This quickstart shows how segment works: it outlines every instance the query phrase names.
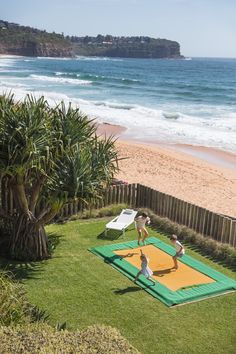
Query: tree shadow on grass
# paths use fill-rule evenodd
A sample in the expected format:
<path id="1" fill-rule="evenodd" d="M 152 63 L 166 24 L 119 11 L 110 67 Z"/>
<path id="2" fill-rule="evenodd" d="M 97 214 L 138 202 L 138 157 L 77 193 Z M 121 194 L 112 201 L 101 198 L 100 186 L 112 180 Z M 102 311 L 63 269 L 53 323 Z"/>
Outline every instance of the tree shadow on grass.
<path id="1" fill-rule="evenodd" d="M 21 281 L 25 279 L 37 279 L 40 274 L 41 274 L 43 270 L 43 266 L 45 263 L 45 261 L 28 261 L 30 262 L 24 261 L 12 260 L 12 259 L 1 257 L 0 260 L 0 270 L 3 271 L 7 272 L 13 279 Z M 62 236 L 55 233 L 49 233 L 48 235 L 49 249 L 50 254 L 52 254 L 60 242 L 60 239 Z"/>
<path id="2" fill-rule="evenodd" d="M 0 270 L 8 273 L 9 276 L 16 280 L 20 281 L 26 279 L 37 279 L 36 274 L 37 273 L 42 271 L 42 262 L 24 262 L 15 260 L 11 260 L 4 258 L 0 258 Z"/>

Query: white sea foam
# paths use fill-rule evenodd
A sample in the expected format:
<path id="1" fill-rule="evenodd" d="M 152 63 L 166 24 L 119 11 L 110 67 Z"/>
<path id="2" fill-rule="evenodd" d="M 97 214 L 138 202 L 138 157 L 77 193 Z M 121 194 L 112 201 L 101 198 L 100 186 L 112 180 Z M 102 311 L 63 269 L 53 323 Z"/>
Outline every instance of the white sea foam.
<path id="1" fill-rule="evenodd" d="M 119 81 L 131 83 L 133 82 L 136 83 L 141 81 L 137 79 L 127 78 L 121 78 L 113 76 L 108 76 L 110 75 L 104 76 L 106 75 L 100 75 L 88 73 L 80 74 L 82 73 L 68 72 L 62 72 L 56 71 L 58 72 L 54 72 L 55 76 L 67 76 L 71 77 L 72 76 L 81 77 L 81 75 L 84 75 L 89 78 L 94 79 L 99 79 L 104 80 L 102 79 L 108 80 Z"/>
<path id="2" fill-rule="evenodd" d="M 16 61 L 17 60 L 10 58 L 12 57 L 0 57 L 0 68 L 3 67 L 12 67 Z"/>
<path id="3" fill-rule="evenodd" d="M 104 101 L 92 101 L 90 102 L 96 106 L 103 106 L 105 107 L 117 109 L 130 110 L 135 108 L 139 106 L 138 105 L 132 104 L 128 104 L 116 102 Z"/>
<path id="4" fill-rule="evenodd" d="M 155 141 L 165 141 L 208 146 L 232 151 L 236 151 L 236 133 L 230 127 L 232 122 L 231 119 L 226 123 L 224 127 L 217 127 L 215 123 L 218 120 L 212 120 L 188 116 L 177 112 L 172 114 L 179 117 L 176 119 L 166 119 L 163 115 L 163 110 L 152 109 L 142 106 L 133 105 L 134 107 L 127 110 L 127 106 L 122 107 L 122 104 L 112 104 L 110 103 L 102 104 L 90 102 L 83 102 L 75 99 L 78 103 L 83 111 L 90 115 L 108 123 L 126 126 L 128 130 L 126 134 L 133 138 L 140 139 L 149 139 Z"/>
<path id="5" fill-rule="evenodd" d="M 103 57 L 99 57 L 93 56 L 95 57 L 80 56 L 76 56 L 76 60 L 94 61 L 123 61 L 123 59 L 119 58 Z"/>
<path id="6" fill-rule="evenodd" d="M 6 89 L 10 88 L 11 90 L 11 88 L 20 87 L 27 87 L 27 85 L 17 82 L 11 81 L 12 82 L 8 81 L 4 81 L 0 80 L 0 86 L 5 87 Z"/>
<path id="7" fill-rule="evenodd" d="M 0 76 L 3 73 L 13 74 L 13 73 L 17 75 L 17 74 L 24 73 L 28 73 L 33 71 L 29 69 L 2 69 L 0 65 Z M 19 77 L 17 76 L 13 77 L 14 76 L 9 77 L 11 78 L 14 77 L 12 78 L 18 79 Z"/>
<path id="8" fill-rule="evenodd" d="M 236 152 L 236 114 L 232 113 L 226 117 L 208 118 L 187 115 L 176 112 L 173 108 L 169 106 L 169 110 L 155 109 L 134 104 L 129 104 L 112 101 L 92 101 L 76 98 L 72 98 L 65 94 L 56 92 L 34 91 L 34 95 L 39 98 L 42 94 L 48 100 L 49 104 L 54 105 L 62 100 L 68 105 L 70 101 L 75 106 L 79 106 L 83 112 L 87 114 L 101 122 L 105 122 L 122 125 L 128 128 L 126 135 L 132 138 L 142 140 L 158 141 L 178 143 L 183 143 L 195 145 L 200 145 L 213 147 Z M 16 99 L 22 99 L 29 91 L 25 87 L 11 83 L 2 81 L 1 83 L 1 93 L 7 92 L 7 88 L 15 94 Z M 167 113 L 177 117 L 176 119 L 167 118 L 163 115 Z"/>
<path id="9" fill-rule="evenodd" d="M 43 94 L 48 99 L 49 103 L 53 105 L 62 100 L 67 104 L 71 101 L 75 106 L 79 105 L 82 110 L 86 113 L 102 122 L 108 122 L 112 124 L 119 124 L 128 127 L 127 134 L 131 137 L 142 140 L 143 139 L 158 140 L 208 146 L 234 151 L 236 151 L 236 134 L 228 129 L 230 124 L 220 128 L 206 120 L 184 115 L 180 115 L 179 119 L 173 120 L 167 119 L 163 117 L 163 111 L 135 105 L 131 105 L 128 110 L 126 105 L 108 102 L 93 102 L 76 98 L 72 99 L 66 95 L 54 92 L 35 92 L 36 98 Z M 18 99 L 20 91 L 22 98 L 26 92 L 18 89 Z"/>
<path id="10" fill-rule="evenodd" d="M 207 104 L 184 101 L 180 101 L 171 102 L 166 99 L 165 103 L 157 102 L 154 107 L 143 104 L 136 104 L 141 96 L 140 91 L 136 97 L 136 91 L 126 91 L 122 97 L 131 100 L 122 102 L 121 98 L 113 99 L 103 99 L 99 100 L 100 96 L 109 97 L 110 93 L 110 87 L 102 85 L 101 95 L 96 85 L 81 89 L 82 97 L 90 97 L 91 99 L 86 99 L 78 98 L 78 89 L 76 85 L 91 85 L 93 78 L 102 79 L 120 80 L 120 86 L 124 86 L 121 82 L 126 80 L 126 73 L 123 73 L 121 77 L 117 77 L 113 72 L 109 72 L 110 76 L 103 72 L 87 73 L 80 73 L 66 72 L 66 68 L 62 64 L 56 68 L 52 76 L 40 75 L 38 71 L 26 78 L 21 77 L 17 77 L 17 73 L 21 72 L 21 68 L 14 73 L 16 66 L 17 59 L 9 58 L 0 58 L 0 80 L 1 92 L 7 92 L 7 90 L 15 93 L 17 99 L 22 99 L 28 93 L 33 92 L 36 97 L 43 95 L 47 98 L 50 104 L 54 105 L 62 100 L 67 104 L 71 101 L 74 106 L 79 106 L 83 112 L 103 122 L 122 125 L 128 128 L 127 135 L 133 138 L 141 140 L 143 139 L 153 141 L 167 141 L 215 147 L 236 152 L 236 114 L 232 106 Z M 120 61 L 123 59 L 101 58 L 95 57 L 89 58 L 81 57 L 76 60 L 107 60 Z M 71 60 L 70 58 L 39 58 L 42 59 Z M 80 75 L 85 77 L 92 80 L 86 80 L 78 79 Z M 139 80 L 128 78 L 127 80 L 135 82 Z M 40 91 L 40 87 L 45 87 L 45 91 Z M 75 96 L 69 98 L 69 93 Z M 89 90 L 89 96 L 87 96 L 87 90 Z M 6 75 L 11 72 L 11 76 Z M 131 97 L 134 97 L 133 103 Z M 94 83 L 98 80 L 94 79 Z"/>
<path id="11" fill-rule="evenodd" d="M 57 76 L 61 76 L 66 74 L 68 73 L 62 72 L 55 72 L 56 77 Z"/>
<path id="12" fill-rule="evenodd" d="M 63 61 L 68 60 L 72 60 L 75 58 L 67 57 L 42 57 L 38 56 L 37 59 L 42 60 L 61 60 Z"/>
<path id="13" fill-rule="evenodd" d="M 68 78 L 52 77 L 40 75 L 38 75 L 33 74 L 29 76 L 34 79 L 39 81 L 43 81 L 55 83 L 66 83 L 76 85 L 88 85 L 92 83 L 92 81 L 86 80 L 72 79 Z"/>
<path id="14" fill-rule="evenodd" d="M 162 112 L 162 114 L 165 118 L 170 119 L 178 119 L 180 116 L 180 114 L 176 112 Z"/>
<path id="15" fill-rule="evenodd" d="M 4 54 L 0 54 L 0 58 L 11 58 L 9 59 L 14 58 L 12 59 L 19 58 L 24 58 L 24 56 L 16 55 Z"/>

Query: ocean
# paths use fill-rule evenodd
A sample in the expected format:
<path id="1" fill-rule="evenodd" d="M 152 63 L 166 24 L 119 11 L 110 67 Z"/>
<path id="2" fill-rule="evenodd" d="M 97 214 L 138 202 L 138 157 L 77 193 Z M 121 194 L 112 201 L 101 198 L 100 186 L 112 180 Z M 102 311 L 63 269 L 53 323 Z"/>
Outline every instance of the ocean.
<path id="1" fill-rule="evenodd" d="M 2 57 L 0 59 L 0 93 L 7 92 L 13 92 L 17 99 L 21 99 L 28 93 L 32 93 L 37 96 L 44 95 L 52 105 L 62 100 L 80 107 L 82 112 L 99 121 L 123 126 L 127 128 L 125 136 L 131 139 L 156 143 L 184 144 L 211 147 L 236 153 L 236 59 L 187 58 L 187 60 L 133 59 L 114 58 L 78 57 L 74 59 L 63 58 L 59 59 L 55 58 Z"/>

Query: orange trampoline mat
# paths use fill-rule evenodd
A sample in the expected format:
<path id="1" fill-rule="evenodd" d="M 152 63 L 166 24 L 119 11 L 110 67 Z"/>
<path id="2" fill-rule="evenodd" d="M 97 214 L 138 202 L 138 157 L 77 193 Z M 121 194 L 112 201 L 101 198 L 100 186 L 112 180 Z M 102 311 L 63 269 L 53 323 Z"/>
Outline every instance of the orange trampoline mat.
<path id="1" fill-rule="evenodd" d="M 215 280 L 183 263 L 178 259 L 178 270 L 173 269 L 174 264 L 171 256 L 165 252 L 156 247 L 152 245 L 145 246 L 131 249 L 119 250 L 112 251 L 116 254 L 125 258 L 127 262 L 128 262 L 139 269 L 141 269 L 140 251 L 142 249 L 143 253 L 149 258 L 149 266 L 153 272 L 152 278 L 154 279 L 168 288 L 173 291 L 175 291 L 185 287 L 190 287 L 196 285 L 213 283 Z"/>

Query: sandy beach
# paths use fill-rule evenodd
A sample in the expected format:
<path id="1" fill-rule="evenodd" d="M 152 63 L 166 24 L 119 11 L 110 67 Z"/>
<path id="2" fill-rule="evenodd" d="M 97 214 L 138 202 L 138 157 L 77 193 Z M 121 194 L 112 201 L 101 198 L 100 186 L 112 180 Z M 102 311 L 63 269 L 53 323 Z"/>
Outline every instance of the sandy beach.
<path id="1" fill-rule="evenodd" d="M 140 183 L 156 189 L 160 191 L 174 196 L 206 208 L 216 212 L 231 216 L 236 218 L 236 167 L 236 156 L 232 154 L 219 151 L 212 149 L 181 145 L 177 146 L 149 145 L 148 142 L 137 142 L 125 140 L 124 132 L 125 128 L 108 124 L 102 124 L 99 128 L 99 134 L 113 135 L 118 138 L 116 143 L 120 157 L 126 157 L 127 159 L 119 161 L 120 171 L 116 177 L 131 183 Z"/>

